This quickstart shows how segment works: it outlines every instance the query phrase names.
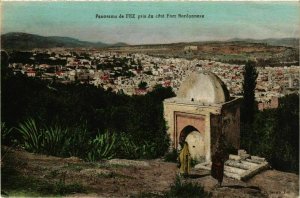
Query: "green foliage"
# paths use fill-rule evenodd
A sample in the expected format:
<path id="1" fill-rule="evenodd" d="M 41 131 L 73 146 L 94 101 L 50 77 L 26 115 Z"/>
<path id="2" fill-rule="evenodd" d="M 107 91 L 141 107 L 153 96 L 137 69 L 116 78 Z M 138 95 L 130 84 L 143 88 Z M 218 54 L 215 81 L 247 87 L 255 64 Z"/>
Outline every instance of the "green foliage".
<path id="1" fill-rule="evenodd" d="M 293 94 L 284 97 L 280 99 L 279 103 L 279 107 L 276 112 L 276 117 L 275 117 L 277 124 L 275 129 L 274 127 L 275 133 L 274 148 L 272 157 L 271 161 L 273 166 L 279 169 L 293 171 L 299 174 L 299 94 Z"/>
<path id="2" fill-rule="evenodd" d="M 169 152 L 164 156 L 164 160 L 168 162 L 172 162 L 176 163 L 177 162 L 178 154 L 177 150 L 175 149 L 173 149 L 173 150 Z"/>
<path id="3" fill-rule="evenodd" d="M 90 139 L 89 134 L 86 128 L 86 126 L 84 123 L 83 125 L 79 125 L 72 128 L 68 130 L 69 132 L 68 136 L 64 136 L 66 137 L 63 149 L 63 156 L 76 156 L 81 158 L 85 158 L 86 154 L 87 152 L 88 154 L 89 148 L 88 142 Z"/>
<path id="4" fill-rule="evenodd" d="M 241 105 L 241 146 L 247 150 L 250 153 L 252 148 L 251 144 L 251 140 L 253 139 L 253 123 L 255 114 L 257 109 L 255 101 L 255 93 L 256 81 L 258 74 L 256 70 L 256 62 L 252 61 L 247 61 L 245 65 L 244 72 L 243 93 L 243 101 Z"/>
<path id="5" fill-rule="evenodd" d="M 20 75 L 12 75 L 4 80 L 2 85 L 2 108 L 2 120 L 6 123 L 8 127 L 17 127 L 24 132 L 12 133 L 9 139 L 16 139 L 24 143 L 26 138 L 26 147 L 29 151 L 61 156 L 77 156 L 85 160 L 92 146 L 88 143 L 95 138 L 99 131 L 115 131 L 118 138 L 115 144 L 119 146 L 120 150 L 117 157 L 128 158 L 152 158 L 164 155 L 168 148 L 168 138 L 166 138 L 166 125 L 163 114 L 163 99 L 175 96 L 171 88 L 156 87 L 153 91 L 143 96 L 127 96 L 123 94 L 117 94 L 86 84 L 66 84 L 53 83 L 49 86 L 46 81 L 30 78 Z M 56 150 L 48 151 L 48 147 L 51 147 L 50 142 L 55 142 L 54 145 L 58 145 L 58 142 L 65 142 Z M 33 123 L 27 118 L 34 118 L 37 123 L 43 123 L 42 125 L 35 128 Z M 122 139 L 120 133 L 123 132 L 127 136 Z M 59 136 L 57 140 L 52 135 L 57 133 Z"/>
<path id="6" fill-rule="evenodd" d="M 12 132 L 12 128 L 7 127 L 5 123 L 6 122 L 1 122 L 1 142 L 9 142 L 11 133 Z"/>
<path id="7" fill-rule="evenodd" d="M 166 197 L 179 198 L 183 198 L 187 197 L 196 198 L 210 197 L 210 195 L 206 192 L 205 192 L 203 187 L 195 183 L 185 182 L 182 181 L 179 176 L 177 176 L 175 182 L 171 187 L 169 192 L 166 193 Z"/>
<path id="8" fill-rule="evenodd" d="M 40 153 L 57 156 L 77 156 L 82 157 L 86 150 L 85 146 L 88 142 L 86 136 L 86 130 L 77 130 L 83 128 L 79 126 L 75 132 L 69 128 L 64 128 L 56 124 L 52 126 L 46 127 L 48 126 L 43 126 L 37 125 L 35 120 L 32 118 L 30 118 L 25 121 L 19 124 L 18 130 L 21 136 L 21 141 L 24 145 L 26 150 L 37 153 Z"/>
<path id="9" fill-rule="evenodd" d="M 16 129 L 21 133 L 22 140 L 20 140 L 24 143 L 25 149 L 29 150 L 29 151 L 38 153 L 42 153 L 50 155 L 62 156 L 66 141 L 68 137 L 68 129 L 65 128 L 65 129 L 57 125 L 52 126 L 48 127 L 37 126 L 36 122 L 34 119 L 30 118 L 29 119 L 19 124 L 19 128 Z"/>
<path id="10" fill-rule="evenodd" d="M 144 141 L 137 143 L 136 144 L 131 136 L 124 133 L 122 133 L 119 139 L 119 143 L 118 144 L 120 149 L 119 152 L 118 157 L 120 158 L 133 159 L 141 159 L 139 158 L 145 159 L 149 159 L 157 157 L 157 151 L 160 149 L 156 146 L 158 146 L 155 142 L 145 141 Z"/>
<path id="11" fill-rule="evenodd" d="M 102 159 L 109 159 L 113 158 L 116 154 L 117 153 L 116 146 L 116 134 L 114 133 L 110 133 L 106 132 L 103 134 L 98 134 L 94 139 L 89 141 L 90 149 L 87 158 L 88 161 L 98 161 Z"/>
<path id="12" fill-rule="evenodd" d="M 138 146 L 134 143 L 131 136 L 124 133 L 123 132 L 120 136 L 119 146 L 120 150 L 120 157 L 123 158 L 131 159 L 135 159 L 139 158 L 139 150 Z"/>
<path id="13" fill-rule="evenodd" d="M 21 133 L 25 148 L 26 149 L 30 151 L 39 153 L 43 151 L 42 144 L 43 135 L 43 131 L 37 127 L 35 120 L 34 120 L 31 118 L 30 118 L 24 122 L 19 124 L 19 128 L 16 129 Z"/>
<path id="14" fill-rule="evenodd" d="M 158 149 L 158 145 L 154 142 L 146 141 L 144 141 L 142 145 L 141 145 L 139 149 L 140 149 L 140 158 L 150 159 L 153 158 L 157 157 L 157 154 L 156 153 Z"/>
<path id="15" fill-rule="evenodd" d="M 252 124 L 256 107 L 255 100 L 255 94 L 256 80 L 258 76 L 258 72 L 256 70 L 256 63 L 253 61 L 247 61 L 246 65 L 245 63 L 244 73 L 243 92 L 243 101 L 241 111 L 241 120 L 243 123 Z"/>
<path id="16" fill-rule="evenodd" d="M 129 134 L 123 133 L 119 134 L 106 132 L 102 134 L 100 133 L 94 137 L 90 136 L 84 126 L 78 127 L 76 129 L 64 128 L 56 124 L 56 125 L 48 127 L 37 126 L 36 121 L 31 118 L 20 124 L 17 129 L 21 135 L 21 141 L 27 150 L 37 153 L 42 153 L 50 155 L 67 157 L 70 156 L 77 156 L 92 162 L 106 159 L 110 159 L 114 157 L 132 159 L 149 159 L 158 157 L 161 153 L 159 146 L 156 142 L 148 141 L 142 141 L 138 143 L 134 143 L 134 138 Z"/>
<path id="17" fill-rule="evenodd" d="M 43 149 L 43 153 L 50 155 L 61 155 L 65 144 L 68 133 L 68 129 L 64 129 L 61 127 L 57 125 L 53 126 L 47 127 L 45 127 L 45 129 L 41 131 L 43 132 L 41 140 L 41 146 Z"/>
<path id="18" fill-rule="evenodd" d="M 276 109 L 269 109 L 257 112 L 254 119 L 253 126 L 250 130 L 244 123 L 242 130 L 248 131 L 250 135 L 242 137 L 241 141 L 244 146 L 250 149 L 247 151 L 253 155 L 258 155 L 264 157 L 266 157 L 273 167 L 279 170 L 299 173 L 299 96 L 296 94 L 292 94 L 284 97 L 280 99 L 280 106 Z"/>

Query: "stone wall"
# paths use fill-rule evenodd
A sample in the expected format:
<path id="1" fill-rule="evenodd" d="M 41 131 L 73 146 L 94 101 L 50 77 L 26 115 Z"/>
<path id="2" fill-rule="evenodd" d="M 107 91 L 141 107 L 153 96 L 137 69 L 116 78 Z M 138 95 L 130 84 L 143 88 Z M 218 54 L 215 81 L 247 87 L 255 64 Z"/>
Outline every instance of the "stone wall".
<path id="1" fill-rule="evenodd" d="M 225 135 L 226 140 L 229 144 L 231 146 L 236 149 L 239 149 L 240 145 L 240 100 L 239 98 L 235 100 L 234 100 L 230 103 L 224 105 L 222 109 L 222 120 L 220 125 L 222 125 Z"/>

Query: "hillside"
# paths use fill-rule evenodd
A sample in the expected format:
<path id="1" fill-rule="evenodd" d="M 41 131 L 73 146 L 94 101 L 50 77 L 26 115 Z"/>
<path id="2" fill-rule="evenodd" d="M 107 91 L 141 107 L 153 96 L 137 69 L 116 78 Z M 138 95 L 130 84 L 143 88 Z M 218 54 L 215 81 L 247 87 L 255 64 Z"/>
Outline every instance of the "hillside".
<path id="1" fill-rule="evenodd" d="M 128 44 L 121 42 L 110 44 L 102 42 L 95 42 L 81 41 L 81 40 L 69 37 L 51 36 L 47 37 L 38 35 L 19 32 L 12 32 L 1 35 L 1 45 L 3 49 L 24 49 L 42 48 L 65 47 L 71 47 L 69 48 L 78 47 L 92 47 L 96 48 L 111 47 L 117 47 L 128 46 Z M 260 44 L 266 44 L 270 46 L 281 46 L 288 47 L 299 48 L 299 38 L 274 38 L 258 40 L 259 39 L 246 39 L 234 38 L 226 41 L 207 41 L 184 43 L 158 44 L 148 45 L 150 44 L 132 46 L 134 47 L 151 48 L 163 47 L 170 48 L 175 46 L 196 45 L 204 46 L 207 45 L 211 46 L 226 45 L 239 45 Z"/>
<path id="2" fill-rule="evenodd" d="M 1 35 L 1 47 L 4 49 L 31 50 L 29 49 L 38 48 L 47 48 L 64 47 L 68 48 L 83 47 L 88 47 L 101 48 L 111 46 L 124 46 L 128 45 L 124 43 L 106 44 L 108 43 L 98 42 L 92 42 L 82 41 L 74 38 L 66 37 L 52 36 L 48 37 L 32 34 L 23 33 L 15 32 L 11 32 L 13 33 L 9 33 Z"/>
<path id="3" fill-rule="evenodd" d="M 299 39 L 297 38 L 277 38 L 279 39 L 273 38 L 259 40 L 257 39 L 244 39 L 234 38 L 227 41 L 231 42 L 235 42 L 233 41 L 241 42 L 258 43 L 263 43 L 267 44 L 271 46 L 283 46 L 288 47 L 299 48 Z"/>
<path id="4" fill-rule="evenodd" d="M 34 154 L 19 150 L 11 150 L 5 157 L 1 164 L 2 180 L 2 192 L 12 196 L 47 196 L 61 194 L 76 197 L 162 197 L 165 192 L 170 190 L 170 186 L 174 184 L 177 171 L 176 163 L 165 162 L 160 159 L 139 161 L 127 160 L 120 160 L 116 159 L 91 163 L 83 162 L 81 159 L 73 157 L 69 158 L 63 158 Z M 298 175 L 274 170 L 267 170 L 257 175 L 245 182 L 225 177 L 223 183 L 223 187 L 217 187 L 217 181 L 211 177 L 209 171 L 197 169 L 192 171 L 192 175 L 188 178 L 182 180 L 185 182 L 197 183 L 203 186 L 205 191 L 210 193 L 212 197 L 297 197 L 299 189 L 299 180 Z M 2 151 L 8 149 L 6 146 Z"/>

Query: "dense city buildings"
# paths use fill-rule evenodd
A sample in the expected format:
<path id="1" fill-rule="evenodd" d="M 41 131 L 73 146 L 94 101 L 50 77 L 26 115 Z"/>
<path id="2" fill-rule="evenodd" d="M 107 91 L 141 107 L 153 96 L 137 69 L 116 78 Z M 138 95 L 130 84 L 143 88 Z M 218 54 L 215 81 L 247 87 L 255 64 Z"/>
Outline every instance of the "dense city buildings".
<path id="1" fill-rule="evenodd" d="M 166 87 L 170 86 L 176 93 L 183 80 L 187 76 L 192 72 L 198 70 L 204 70 L 211 71 L 224 81 L 229 90 L 231 96 L 241 95 L 242 91 L 244 65 L 224 63 L 210 60 L 201 60 L 197 59 L 189 60 L 181 58 L 169 58 L 155 57 L 140 53 L 126 53 L 106 51 L 69 50 L 60 48 L 45 50 L 33 50 L 29 52 L 14 52 L 10 53 L 10 66 L 15 73 L 22 73 L 30 77 L 34 77 L 64 83 L 69 83 L 73 82 L 94 84 L 117 93 L 123 93 L 129 95 L 142 95 L 152 90 L 155 86 L 159 85 Z M 278 107 L 278 98 L 290 93 L 299 92 L 299 76 L 300 66 L 288 66 L 282 65 L 282 67 L 257 67 L 258 74 L 256 90 L 255 94 L 259 109 L 274 108 Z M 187 46 L 186 49 L 193 49 L 195 46 Z"/>

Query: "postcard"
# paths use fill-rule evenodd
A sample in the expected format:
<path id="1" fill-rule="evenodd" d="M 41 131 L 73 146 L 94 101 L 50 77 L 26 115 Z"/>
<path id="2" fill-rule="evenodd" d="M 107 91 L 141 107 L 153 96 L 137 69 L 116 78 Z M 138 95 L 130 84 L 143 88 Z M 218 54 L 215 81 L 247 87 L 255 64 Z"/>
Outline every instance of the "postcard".
<path id="1" fill-rule="evenodd" d="M 300 75 L 299 56 L 300 10 L 298 1 L 59 1 L 1 1 L 1 188 L 1 196 L 43 197 L 56 196 L 93 197 L 299 197 L 299 85 Z"/>

